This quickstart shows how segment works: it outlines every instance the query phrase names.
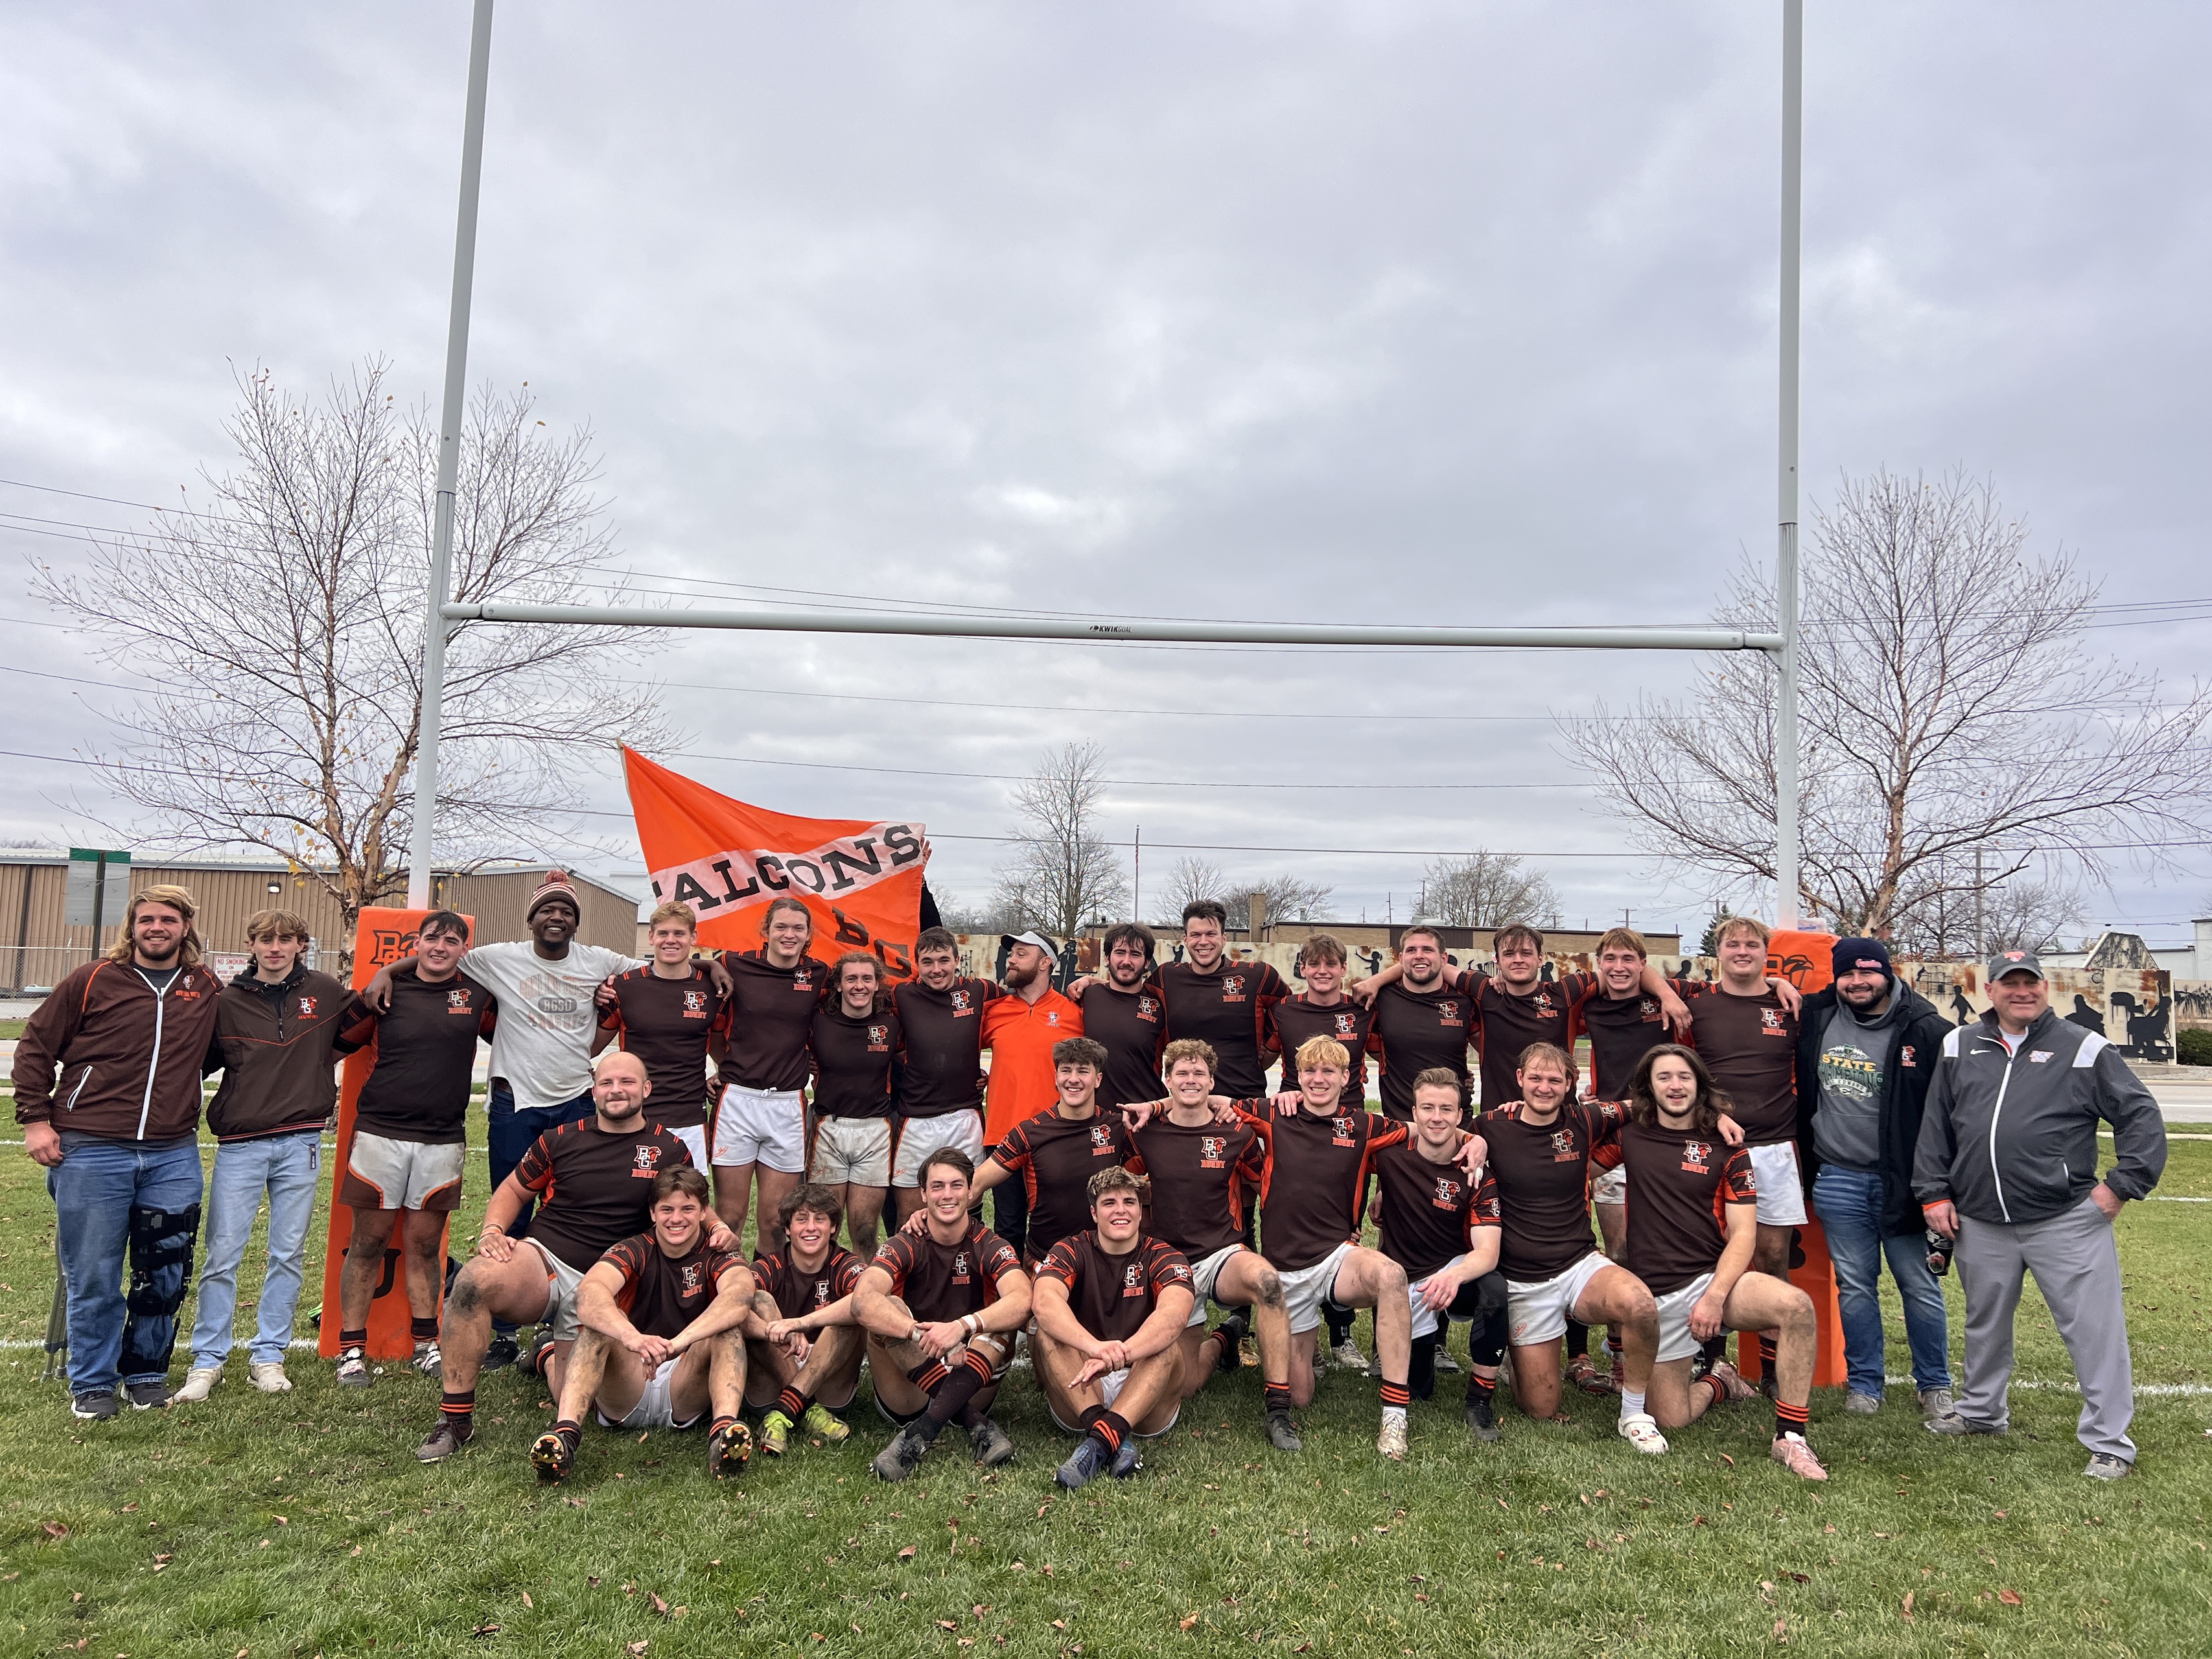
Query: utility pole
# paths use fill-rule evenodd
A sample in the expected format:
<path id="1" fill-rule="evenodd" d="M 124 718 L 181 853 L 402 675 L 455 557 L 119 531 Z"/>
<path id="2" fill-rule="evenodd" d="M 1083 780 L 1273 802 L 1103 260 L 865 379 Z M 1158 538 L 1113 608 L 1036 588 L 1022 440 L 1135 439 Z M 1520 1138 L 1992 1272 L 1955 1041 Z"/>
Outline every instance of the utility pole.
<path id="1" fill-rule="evenodd" d="M 1133 870 L 1132 909 L 1132 920 L 1141 922 L 1142 913 L 1141 900 L 1141 823 L 1135 825 L 1133 838 Z"/>
<path id="2" fill-rule="evenodd" d="M 1779 518 L 1777 574 L 1778 622 L 1780 635 L 1776 737 L 1778 926 L 1786 929 L 1797 926 L 1800 887 L 1798 714 L 1800 319 L 1802 144 L 1802 0 L 1784 0 L 1784 43 L 1778 506 Z"/>
<path id="3" fill-rule="evenodd" d="M 434 546 L 428 587 L 407 905 L 420 909 L 430 905 L 443 682 L 449 625 L 442 609 L 451 598 L 451 554 L 477 233 L 493 0 L 475 0 L 465 109 L 464 141 L 436 488 Z"/>
<path id="4" fill-rule="evenodd" d="M 1986 962 L 1988 955 L 1985 921 L 1985 894 L 1983 848 L 1978 844 L 1975 850 L 1975 879 L 1974 918 L 1975 954 L 1977 961 Z"/>

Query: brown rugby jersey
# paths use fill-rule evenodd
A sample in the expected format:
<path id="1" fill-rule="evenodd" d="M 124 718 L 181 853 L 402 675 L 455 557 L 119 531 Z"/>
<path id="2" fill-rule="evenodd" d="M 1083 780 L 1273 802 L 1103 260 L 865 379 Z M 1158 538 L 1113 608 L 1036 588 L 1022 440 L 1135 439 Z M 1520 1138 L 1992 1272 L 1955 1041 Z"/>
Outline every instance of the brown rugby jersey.
<path id="1" fill-rule="evenodd" d="M 817 1115 L 854 1118 L 883 1118 L 890 1113 L 893 1063 L 902 1048 L 902 1027 L 888 1000 L 880 1000 L 878 1010 L 859 1018 L 846 1014 L 840 998 L 825 999 L 812 1016 L 810 1042 L 815 1070 L 812 1103 Z"/>
<path id="2" fill-rule="evenodd" d="M 811 1273 L 799 1267 L 788 1246 L 781 1251 L 754 1257 L 753 1273 L 777 1305 L 782 1318 L 797 1319 L 823 1309 L 849 1295 L 859 1279 L 863 1265 L 856 1255 L 832 1243 L 820 1268 Z"/>
<path id="3" fill-rule="evenodd" d="M 1172 1122 L 1163 1109 L 1133 1137 L 1152 1189 L 1150 1226 L 1194 1262 L 1243 1240 L 1243 1218 L 1265 1177 L 1267 1146 L 1256 1130 L 1243 1121 L 1187 1127 Z M 1243 1103 L 1249 1109 L 1258 1109 L 1263 1102 Z"/>
<path id="4" fill-rule="evenodd" d="M 743 952 L 723 951 L 722 961 L 732 981 L 726 1055 L 720 1067 L 722 1081 L 757 1090 L 795 1091 L 804 1086 L 811 1070 L 808 1046 L 812 1015 L 826 988 L 830 970 L 817 959 L 803 954 L 794 967 L 782 969 L 771 965 L 764 950 Z"/>
<path id="5" fill-rule="evenodd" d="M 1103 1108 L 1157 1100 L 1164 1095 L 1159 1057 L 1167 1040 L 1164 1002 L 1158 987 L 1149 983 L 1127 993 L 1103 982 L 1089 986 L 1081 1002 L 1084 1034 L 1103 1044 L 1109 1054 L 1104 1079 L 1096 1097 Z"/>
<path id="6" fill-rule="evenodd" d="M 1675 981 L 1676 988 L 1688 1003 L 1692 1017 L 1691 1042 L 1711 1071 L 1717 1091 L 1729 1099 L 1728 1113 L 1742 1127 L 1746 1146 L 1764 1146 L 1795 1140 L 1798 1129 L 1796 1058 L 1799 1027 L 1796 1016 L 1785 1011 L 1770 985 L 1758 997 L 1735 996 L 1721 989 L 1718 981 Z"/>
<path id="7" fill-rule="evenodd" d="M 1384 1114 L 1396 1121 L 1411 1121 L 1414 1079 L 1424 1070 L 1443 1066 L 1459 1079 L 1463 1115 L 1472 1097 L 1468 1051 L 1479 1035 L 1473 996 L 1468 992 L 1439 988 L 1428 993 L 1413 990 L 1400 981 L 1383 987 L 1375 1000 L 1370 1045 L 1379 1056 L 1379 1093 Z"/>
<path id="8" fill-rule="evenodd" d="M 617 1304 L 641 1334 L 667 1339 L 678 1337 L 711 1304 L 726 1276 L 744 1267 L 737 1254 L 714 1249 L 702 1231 L 691 1249 L 681 1256 L 669 1256 L 651 1231 L 621 1240 L 601 1255 L 599 1265 L 611 1266 L 622 1276 L 622 1285 L 616 1294 Z"/>
<path id="9" fill-rule="evenodd" d="M 1616 999 L 1600 992 L 1581 1004 L 1578 1024 L 1590 1042 L 1593 1098 L 1625 1101 L 1635 1067 L 1651 1048 L 1674 1040 L 1656 996 L 1640 988 L 1627 997 Z"/>
<path id="10" fill-rule="evenodd" d="M 1261 1249 L 1269 1263 L 1282 1272 L 1295 1271 L 1317 1265 L 1340 1245 L 1358 1238 L 1370 1161 L 1377 1152 L 1407 1139 L 1407 1127 L 1359 1109 L 1346 1109 L 1319 1116 L 1302 1107 L 1290 1117 L 1245 1114 L 1241 1120 L 1255 1126 L 1269 1152 L 1260 1197 Z"/>
<path id="11" fill-rule="evenodd" d="M 1418 1281 L 1449 1264 L 1472 1246 L 1475 1227 L 1502 1225 L 1496 1179 L 1486 1166 L 1471 1179 L 1455 1162 L 1431 1162 L 1411 1139 L 1381 1152 L 1373 1161 L 1380 1196 L 1381 1251 L 1403 1267 L 1410 1281 Z"/>
<path id="12" fill-rule="evenodd" d="M 1020 1259 L 1009 1243 L 978 1224 L 973 1224 L 954 1244 L 940 1244 L 928 1230 L 896 1233 L 882 1244 L 872 1265 L 884 1270 L 891 1279 L 890 1294 L 902 1298 L 918 1322 L 947 1322 L 982 1310 L 998 1298 L 997 1279 L 1009 1270 L 1020 1270 Z"/>
<path id="13" fill-rule="evenodd" d="M 1665 1128 L 1655 1123 L 1626 1125 L 1620 1133 L 1627 1182 L 1627 1238 L 1624 1265 L 1658 1296 L 1681 1289 L 1715 1268 L 1725 1247 L 1724 1216 L 1727 1205 L 1756 1203 L 1756 1183 L 1748 1149 L 1728 1147 L 1717 1136 Z"/>
<path id="14" fill-rule="evenodd" d="M 568 1266 L 582 1273 L 619 1241 L 649 1226 L 653 1181 L 662 1170 L 691 1164 L 689 1151 L 680 1139 L 658 1123 L 642 1123 L 634 1130 L 607 1133 L 592 1118 L 562 1126 L 540 1138 L 526 1151 L 514 1174 L 519 1183 L 539 1200 L 528 1234 Z"/>
<path id="15" fill-rule="evenodd" d="M 445 981 L 422 980 L 411 958 L 393 969 L 390 1008 L 380 1016 L 356 993 L 339 1018 L 343 1038 L 356 1047 L 374 1041 L 371 1072 L 356 1101 L 355 1129 L 390 1139 L 430 1145 L 461 1144 L 465 1139 L 465 1123 L 478 1038 L 489 1037 L 495 1022 L 495 1000 L 487 988 L 458 970 Z"/>
<path id="16" fill-rule="evenodd" d="M 899 982 L 894 988 L 894 1007 L 902 1026 L 906 1054 L 897 1085 L 896 1109 L 903 1118 L 937 1118 L 962 1109 L 980 1109 L 982 1100 L 982 1004 L 1006 994 L 995 982 L 962 976 L 943 991 L 933 991 L 918 979 Z"/>
<path id="17" fill-rule="evenodd" d="M 1038 1277 L 1055 1279 L 1066 1288 L 1070 1311 L 1086 1333 L 1099 1342 L 1127 1342 L 1157 1309 L 1162 1293 L 1175 1286 L 1192 1290 L 1192 1272 L 1186 1256 L 1163 1240 L 1140 1232 L 1129 1252 L 1116 1255 L 1103 1248 L 1094 1226 L 1058 1242 L 1038 1268 Z"/>
<path id="18" fill-rule="evenodd" d="M 1592 1169 L 1610 1169 L 1620 1163 L 1619 1134 L 1626 1113 L 1618 1103 L 1565 1102 L 1553 1121 L 1539 1126 L 1524 1120 L 1522 1103 L 1516 1101 L 1480 1115 L 1474 1127 L 1489 1142 L 1489 1171 L 1494 1176 L 1501 1207 L 1501 1268 L 1510 1280 L 1537 1284 L 1566 1272 L 1594 1250 L 1589 1208 Z"/>
<path id="19" fill-rule="evenodd" d="M 650 1120 L 672 1128 L 704 1126 L 709 1116 L 708 1052 L 709 1038 L 727 1030 L 729 1009 L 704 968 L 694 966 L 684 979 L 660 978 L 649 963 L 619 975 L 614 979 L 615 1005 L 599 1014 L 599 1025 L 616 1033 L 617 1046 L 637 1055 L 644 1064 L 652 1087 L 646 1110 Z"/>
<path id="20" fill-rule="evenodd" d="M 1485 1111 L 1520 1097 L 1516 1075 L 1520 1056 L 1531 1043 L 1551 1042 L 1571 1053 L 1578 1006 L 1598 989 L 1594 975 L 1577 971 L 1554 981 L 1540 981 L 1525 996 L 1512 994 L 1492 975 L 1471 975 L 1480 1027 L 1481 1105 Z"/>
<path id="21" fill-rule="evenodd" d="M 1268 1010 L 1290 994 L 1278 970 L 1264 961 L 1233 962 L 1224 957 L 1212 974 L 1201 974 L 1188 963 L 1168 962 L 1157 969 L 1153 980 L 1164 1004 L 1169 1041 L 1194 1038 L 1207 1042 L 1217 1053 L 1216 1091 L 1234 1097 L 1255 1097 L 1266 1092 L 1261 1041 Z"/>
<path id="22" fill-rule="evenodd" d="M 988 1156 L 1024 1182 L 1028 1200 L 1028 1234 L 1032 1260 L 1065 1238 L 1092 1224 L 1088 1182 L 1097 1170 L 1118 1164 L 1141 1172 L 1146 1168 L 1118 1112 L 1096 1111 L 1089 1119 L 1066 1119 L 1055 1109 L 1038 1113 L 1018 1123 Z"/>
<path id="23" fill-rule="evenodd" d="M 1296 1054 L 1302 1043 L 1316 1036 L 1328 1036 L 1346 1048 L 1350 1071 L 1341 1099 L 1364 1104 L 1367 1088 L 1365 1055 L 1370 1048 L 1373 1012 L 1348 996 L 1327 1007 L 1312 1001 L 1306 992 L 1275 1002 L 1269 1012 L 1265 1046 L 1269 1052 L 1281 1054 L 1281 1085 L 1285 1093 L 1299 1088 Z"/>

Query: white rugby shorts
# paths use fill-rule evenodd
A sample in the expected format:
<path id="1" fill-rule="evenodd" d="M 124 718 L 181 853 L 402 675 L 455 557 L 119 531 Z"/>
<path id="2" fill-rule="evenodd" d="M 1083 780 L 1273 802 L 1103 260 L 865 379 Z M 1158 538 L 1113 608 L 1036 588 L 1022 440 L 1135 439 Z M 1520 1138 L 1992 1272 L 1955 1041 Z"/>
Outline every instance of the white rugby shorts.
<path id="1" fill-rule="evenodd" d="M 1808 1222 L 1797 1145 L 1792 1140 L 1769 1145 L 1748 1147 L 1757 1191 L 1757 1223 L 1767 1226 L 1802 1226 Z"/>
<path id="2" fill-rule="evenodd" d="M 1329 1298 L 1337 1273 L 1354 1245 L 1349 1241 L 1336 1247 L 1328 1256 L 1310 1267 L 1293 1272 L 1278 1269 L 1288 1311 L 1290 1333 L 1294 1336 L 1316 1328 L 1322 1323 L 1322 1303 Z"/>
<path id="3" fill-rule="evenodd" d="M 893 1137 L 890 1118 L 825 1116 L 817 1121 L 808 1180 L 827 1185 L 852 1184 L 875 1188 L 890 1186 Z"/>
<path id="4" fill-rule="evenodd" d="M 732 1083 L 725 1087 L 714 1115 L 711 1162 L 718 1168 L 760 1164 L 781 1173 L 800 1175 L 805 1169 L 805 1118 L 804 1097 L 800 1091 L 758 1090 Z"/>
<path id="5" fill-rule="evenodd" d="M 1558 1340 L 1564 1335 L 1576 1304 L 1594 1277 L 1615 1263 L 1593 1250 L 1564 1272 L 1547 1280 L 1528 1282 L 1508 1279 L 1509 1341 L 1516 1347 Z"/>
<path id="6" fill-rule="evenodd" d="M 964 1152 L 978 1167 L 984 1160 L 983 1117 L 980 1109 L 967 1109 L 935 1117 L 903 1119 L 899 1126 L 891 1161 L 890 1186 L 912 1188 L 919 1186 L 921 1161 L 938 1150 L 952 1147 Z"/>
<path id="7" fill-rule="evenodd" d="M 1658 1312 L 1659 1340 L 1654 1363 L 1666 1363 L 1694 1358 L 1702 1349 L 1703 1342 L 1690 1333 L 1689 1316 L 1696 1303 L 1711 1286 L 1712 1274 L 1707 1272 L 1680 1289 L 1655 1297 Z"/>
<path id="8" fill-rule="evenodd" d="M 661 1363 L 646 1385 L 636 1403 L 619 1422 L 612 1421 L 603 1412 L 598 1413 L 599 1423 L 605 1427 L 625 1430 L 665 1429 L 680 1431 L 696 1426 L 702 1412 L 678 1423 L 673 1419 L 672 1377 L 683 1358 L 680 1354 Z"/>
<path id="9" fill-rule="evenodd" d="M 573 1342 L 578 1335 L 578 1292 L 585 1270 L 571 1267 L 536 1239 L 527 1237 L 515 1242 L 533 1250 L 543 1265 L 548 1282 L 545 1307 L 534 1322 L 538 1329 L 550 1331 L 556 1342 Z"/>

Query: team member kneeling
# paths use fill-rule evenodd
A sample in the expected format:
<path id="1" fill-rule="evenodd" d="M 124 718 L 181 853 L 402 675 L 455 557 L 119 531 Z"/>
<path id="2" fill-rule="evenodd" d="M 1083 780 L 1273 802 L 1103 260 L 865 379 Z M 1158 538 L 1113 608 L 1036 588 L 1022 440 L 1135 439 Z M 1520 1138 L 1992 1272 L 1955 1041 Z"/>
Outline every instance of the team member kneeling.
<path id="1" fill-rule="evenodd" d="M 852 1310 L 852 1293 L 863 1271 L 860 1260 L 836 1243 L 843 1210 L 835 1188 L 808 1182 L 783 1198 L 778 1212 L 786 1243 L 773 1254 L 756 1257 L 754 1271 L 759 1283 L 747 1328 L 750 1402 L 769 1407 L 762 1419 L 760 1449 L 769 1455 L 782 1455 L 793 1427 L 801 1426 L 826 1443 L 839 1444 L 849 1437 L 850 1427 L 833 1413 L 848 1407 L 854 1397 L 865 1347 Z"/>
<path id="2" fill-rule="evenodd" d="M 740 1417 L 747 1364 L 740 1328 L 751 1305 L 755 1280 L 737 1254 L 716 1249 L 708 1241 L 710 1183 L 696 1167 L 680 1166 L 663 1170 L 652 1182 L 651 1231 L 624 1239 L 608 1250 L 582 1278 L 577 1292 L 578 1338 L 561 1371 L 557 1423 L 532 1443 L 529 1455 L 542 1480 L 556 1481 L 572 1470 L 585 1413 L 596 1408 L 602 1426 L 620 1430 L 690 1429 L 711 1408 L 707 1468 L 717 1479 L 743 1472 L 750 1448 L 750 1437 Z"/>
<path id="3" fill-rule="evenodd" d="M 1094 1226 L 1059 1241 L 1039 1267 L 1035 1286 L 1036 1373 L 1055 1423 L 1084 1437 L 1054 1475 L 1062 1487 L 1079 1489 L 1107 1467 L 1116 1478 L 1128 1478 L 1141 1466 L 1134 1438 L 1157 1437 L 1172 1426 L 1179 1412 L 1185 1363 L 1180 1340 L 1194 1304 L 1189 1263 L 1181 1251 L 1143 1231 L 1140 1184 L 1129 1170 L 1118 1165 L 1099 1170 L 1088 1182 Z"/>
<path id="4" fill-rule="evenodd" d="M 1693 1380 L 1691 1367 L 1705 1343 L 1726 1331 L 1779 1331 L 1776 1369 L 1776 1433 L 1771 1455 L 1800 1478 L 1823 1480 L 1827 1477 L 1804 1435 L 1818 1326 L 1810 1297 L 1783 1279 L 1749 1269 L 1757 1239 L 1757 1192 L 1749 1150 L 1725 1146 L 1716 1132 L 1723 1104 L 1701 1059 L 1688 1048 L 1668 1043 L 1651 1049 L 1638 1065 L 1631 1083 L 1630 1122 L 1620 1133 L 1630 1218 L 1626 1264 L 1656 1298 L 1660 1339 L 1649 1392 L 1652 1414 L 1666 1427 L 1687 1424 L 1723 1399 L 1748 1397 L 1751 1390 L 1723 1364 Z"/>
<path id="5" fill-rule="evenodd" d="M 1012 1442 L 988 1415 L 1012 1357 L 1015 1334 L 1029 1321 L 1031 1286 L 1012 1246 L 971 1219 L 967 1209 L 973 1164 L 959 1148 L 945 1147 L 928 1152 L 917 1170 L 927 1220 L 923 1230 L 901 1232 L 886 1242 L 853 1291 L 854 1312 L 866 1334 L 874 1395 L 880 1411 L 903 1426 L 872 1467 L 885 1480 L 901 1481 L 920 1465 L 939 1431 L 957 1417 L 969 1428 L 975 1461 L 986 1467 L 1006 1463 L 1015 1455 Z"/>
<path id="6" fill-rule="evenodd" d="M 1152 1227 L 1158 1237 L 1182 1253 L 1191 1267 L 1194 1301 L 1182 1338 L 1183 1397 L 1195 1395 L 1218 1370 L 1237 1370 L 1245 1322 L 1238 1310 L 1248 1309 L 1260 1353 L 1267 1436 L 1279 1451 L 1303 1449 L 1291 1415 L 1289 1322 L 1280 1274 L 1243 1239 L 1244 1210 L 1264 1181 L 1267 1149 L 1258 1131 L 1247 1122 L 1218 1122 L 1212 1076 L 1216 1052 L 1201 1040 L 1185 1038 L 1167 1044 L 1164 1056 L 1170 1094 L 1165 1103 L 1137 1103 L 1123 1108 L 1151 1185 Z M 1206 1329 L 1205 1304 L 1208 1297 L 1230 1313 L 1211 1333 Z"/>

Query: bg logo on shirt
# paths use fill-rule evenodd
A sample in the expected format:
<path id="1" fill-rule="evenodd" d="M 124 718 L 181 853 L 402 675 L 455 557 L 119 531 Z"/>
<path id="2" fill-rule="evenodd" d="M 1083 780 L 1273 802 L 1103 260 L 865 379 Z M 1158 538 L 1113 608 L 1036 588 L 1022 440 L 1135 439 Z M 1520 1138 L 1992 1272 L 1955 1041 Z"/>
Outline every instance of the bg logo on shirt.
<path id="1" fill-rule="evenodd" d="M 656 1146 L 641 1145 L 634 1148 L 634 1167 L 630 1173 L 634 1178 L 652 1179 L 657 1175 L 657 1169 L 662 1149 Z"/>
<path id="2" fill-rule="evenodd" d="M 950 994 L 950 999 L 956 1018 L 973 1012 L 971 994 L 966 990 L 955 988 Z"/>
<path id="3" fill-rule="evenodd" d="M 465 988 L 456 988 L 447 991 L 448 1012 L 465 1013 L 471 1012 L 471 992 Z"/>
<path id="4" fill-rule="evenodd" d="M 826 1306 L 829 1301 L 830 1285 L 828 1279 L 818 1279 L 815 1282 L 813 1292 L 813 1304 L 817 1308 Z"/>
<path id="5" fill-rule="evenodd" d="M 316 997 L 302 995 L 298 999 L 299 1012 L 301 1017 L 307 1018 L 313 1018 L 316 1013 L 317 1001 Z"/>
<path id="6" fill-rule="evenodd" d="M 888 1025 L 876 1024 L 867 1027 L 867 1042 L 872 1052 L 880 1052 L 888 1050 Z"/>
<path id="7" fill-rule="evenodd" d="M 1781 1009 L 1760 1009 L 1762 1035 L 1785 1037 L 1788 1034 Z"/>
<path id="8" fill-rule="evenodd" d="M 1352 1015 L 1340 1012 L 1334 1016 L 1334 1031 L 1339 1037 L 1349 1037 L 1356 1035 L 1356 1021 Z"/>
<path id="9" fill-rule="evenodd" d="M 687 989 L 683 994 L 683 1014 L 685 1018 L 701 1018 L 708 1017 L 707 995 L 702 990 Z"/>
<path id="10" fill-rule="evenodd" d="M 1141 1022 L 1157 1024 L 1159 1012 L 1159 1004 L 1158 999 L 1149 996 L 1140 995 L 1137 1003 L 1136 1016 Z"/>
<path id="11" fill-rule="evenodd" d="M 1242 975 L 1230 975 L 1224 978 L 1221 988 L 1221 999 L 1224 1003 L 1240 1002 L 1245 1000 L 1244 980 Z"/>
<path id="12" fill-rule="evenodd" d="M 1696 1175 L 1710 1174 L 1711 1146 L 1702 1142 L 1688 1142 L 1684 1145 L 1681 1171 Z"/>
<path id="13" fill-rule="evenodd" d="M 688 1300 L 698 1294 L 702 1287 L 700 1264 L 690 1262 L 683 1267 L 680 1276 L 679 1298 Z"/>
<path id="14" fill-rule="evenodd" d="M 1917 1068 L 1917 1063 L 1914 1046 L 1910 1044 L 1902 1044 L 1899 1049 L 1899 1063 L 1902 1067 Z"/>
<path id="15" fill-rule="evenodd" d="M 1554 1160 L 1560 1163 L 1577 1161 L 1582 1155 L 1572 1131 L 1565 1128 L 1554 1130 L 1550 1138 Z"/>
<path id="16" fill-rule="evenodd" d="M 1102 1123 L 1091 1126 L 1090 1132 L 1090 1142 L 1094 1153 L 1109 1152 L 1112 1147 L 1112 1134 L 1109 1126 Z"/>
<path id="17" fill-rule="evenodd" d="M 1222 1168 L 1224 1163 L 1225 1137 L 1208 1136 L 1200 1137 L 1201 1168 Z"/>
<path id="18" fill-rule="evenodd" d="M 1350 1115 L 1340 1115 L 1332 1119 L 1333 1145 L 1350 1147 L 1355 1144 L 1355 1120 Z"/>
<path id="19" fill-rule="evenodd" d="M 951 1284 L 965 1285 L 972 1282 L 968 1253 L 963 1250 L 956 1255 L 952 1264 Z"/>
<path id="20" fill-rule="evenodd" d="M 1456 1209 L 1458 1197 L 1462 1189 L 1459 1182 L 1448 1177 L 1436 1177 L 1436 1191 L 1432 1203 L 1435 1207 L 1446 1210 Z"/>
<path id="21" fill-rule="evenodd" d="M 1126 1297 L 1141 1296 L 1144 1292 L 1142 1272 L 1139 1265 L 1133 1263 L 1125 1267 L 1122 1295 Z"/>

